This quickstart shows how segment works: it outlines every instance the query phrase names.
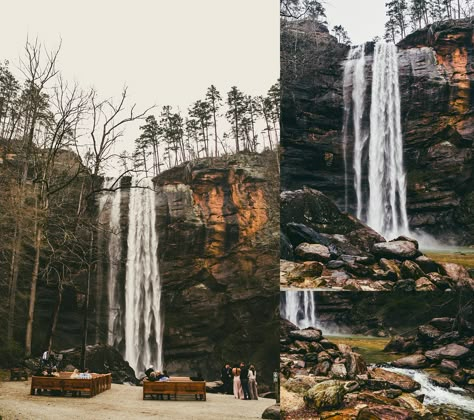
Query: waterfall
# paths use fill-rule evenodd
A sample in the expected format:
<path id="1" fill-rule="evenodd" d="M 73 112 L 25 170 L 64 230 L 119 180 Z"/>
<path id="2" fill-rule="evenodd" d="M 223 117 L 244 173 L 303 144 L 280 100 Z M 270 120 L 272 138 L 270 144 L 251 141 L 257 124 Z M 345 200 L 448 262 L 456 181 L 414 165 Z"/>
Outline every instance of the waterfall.
<path id="1" fill-rule="evenodd" d="M 365 61 L 365 44 L 350 48 L 344 68 L 343 93 L 344 95 L 344 115 L 343 138 L 343 150 L 345 173 L 345 211 L 348 211 L 348 177 L 347 148 L 351 110 L 352 110 L 352 118 L 354 142 L 354 158 L 353 162 L 354 174 L 354 186 L 356 191 L 357 203 L 357 218 L 362 219 L 362 213 L 362 153 L 368 136 L 363 131 L 364 102 L 366 90 Z"/>
<path id="2" fill-rule="evenodd" d="M 344 109 L 343 142 L 346 188 L 346 211 L 347 209 L 347 186 L 348 168 L 346 155 L 350 124 L 350 115 L 352 114 L 354 145 L 353 165 L 354 173 L 354 186 L 357 203 L 356 215 L 374 229 L 389 239 L 409 232 L 406 208 L 406 178 L 403 165 L 403 143 L 401 125 L 401 112 L 398 73 L 397 46 L 382 41 L 375 44 L 375 50 L 373 59 L 369 133 L 364 129 L 363 120 L 365 109 L 365 98 L 367 86 L 365 71 L 365 45 L 350 48 L 344 70 Z M 368 173 L 368 198 L 362 187 L 364 168 Z M 364 157 L 368 146 L 368 164 Z"/>
<path id="3" fill-rule="evenodd" d="M 318 328 L 318 324 L 316 318 L 316 308 L 315 293 L 312 291 L 285 291 L 283 295 L 284 297 L 281 302 L 281 316 L 300 328 L 314 327 Z"/>
<path id="4" fill-rule="evenodd" d="M 109 345 L 118 347 L 123 338 L 123 330 L 120 300 L 121 293 L 118 280 L 118 274 L 120 270 L 122 249 L 121 244 L 120 209 L 121 201 L 121 190 L 119 188 L 114 191 L 108 193 L 111 197 L 110 201 L 109 234 L 109 238 L 107 251 L 108 255 L 108 274 L 107 278 L 109 319 L 108 317 L 108 336 L 107 341 Z M 116 178 L 107 188 L 115 187 L 120 187 Z"/>
<path id="5" fill-rule="evenodd" d="M 397 49 L 395 45 L 379 41 L 375 46 L 370 117 L 369 166 L 369 195 L 368 224 L 377 231 L 389 239 L 408 232 L 408 223 L 406 209 L 406 179 L 403 164 L 403 144 L 401 128 L 400 96 L 398 74 L 398 64 Z"/>
<path id="6" fill-rule="evenodd" d="M 130 190 L 128 246 L 126 272 L 125 297 L 125 358 L 136 373 L 143 372 L 146 367 L 152 365 L 157 369 L 161 370 L 163 366 L 162 359 L 162 331 L 161 298 L 161 282 L 158 263 L 158 238 L 155 224 L 156 218 L 154 186 L 152 180 L 147 178 L 133 185 Z"/>

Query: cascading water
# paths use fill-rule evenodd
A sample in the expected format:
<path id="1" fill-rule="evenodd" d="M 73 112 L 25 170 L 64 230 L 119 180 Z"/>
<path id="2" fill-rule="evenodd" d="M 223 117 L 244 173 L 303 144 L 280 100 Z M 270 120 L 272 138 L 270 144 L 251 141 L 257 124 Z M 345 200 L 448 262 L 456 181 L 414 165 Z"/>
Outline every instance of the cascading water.
<path id="1" fill-rule="evenodd" d="M 118 274 L 120 270 L 122 248 L 121 243 L 120 209 L 121 199 L 121 191 L 117 180 L 113 179 L 111 184 L 106 188 L 118 188 L 113 191 L 109 192 L 110 198 L 109 236 L 108 246 L 107 250 L 108 254 L 108 277 L 107 275 L 109 316 L 108 321 L 108 344 L 112 346 L 118 347 L 123 338 L 123 330 L 121 309 L 120 300 L 120 290 L 118 280 Z"/>
<path id="2" fill-rule="evenodd" d="M 474 399 L 464 395 L 454 392 L 454 390 L 445 389 L 435 385 L 429 380 L 429 376 L 422 370 L 405 369 L 401 368 L 385 367 L 383 369 L 393 372 L 406 375 L 410 377 L 420 384 L 421 388 L 416 393 L 425 395 L 424 404 L 429 405 L 448 405 L 460 408 L 470 413 L 474 413 Z M 461 392 L 466 392 L 461 389 L 456 388 Z"/>
<path id="3" fill-rule="evenodd" d="M 397 49 L 395 45 L 383 42 L 376 42 L 372 70 L 372 83 L 369 137 L 363 126 L 366 86 L 364 45 L 353 48 L 349 51 L 344 72 L 344 106 L 345 112 L 343 145 L 345 154 L 347 146 L 350 116 L 352 110 L 354 140 L 354 185 L 357 204 L 356 216 L 366 221 L 368 225 L 389 239 L 409 232 L 406 208 L 406 178 L 403 165 L 403 143 L 401 127 L 401 114 Z M 368 198 L 362 187 L 362 176 L 365 165 L 368 165 Z M 364 153 L 368 143 L 368 163 L 365 162 Z M 345 158 L 346 180 L 348 171 L 346 155 Z"/>
<path id="4" fill-rule="evenodd" d="M 370 118 L 369 165 L 369 204 L 367 221 L 370 226 L 388 238 L 392 238 L 402 234 L 408 233 L 408 222 L 406 210 L 406 179 L 403 164 L 403 142 L 401 128 L 401 116 L 400 95 L 398 75 L 398 64 L 397 47 L 391 43 L 379 42 L 375 45 Z"/>
<path id="5" fill-rule="evenodd" d="M 350 49 L 344 68 L 344 79 L 343 83 L 344 101 L 343 153 L 344 155 L 345 177 L 345 210 L 348 211 L 348 179 L 347 156 L 347 147 L 349 131 L 349 119 L 352 109 L 352 118 L 354 142 L 354 158 L 353 162 L 354 174 L 354 186 L 356 191 L 357 205 L 357 217 L 362 219 L 362 153 L 367 140 L 367 136 L 363 129 L 364 103 L 366 91 L 365 61 L 365 43 Z"/>
<path id="6" fill-rule="evenodd" d="M 126 275 L 125 294 L 125 358 L 137 374 L 150 365 L 160 370 L 162 369 L 162 329 L 161 300 L 161 283 L 158 262 L 158 238 L 155 223 L 156 218 L 154 186 L 152 180 L 147 178 L 137 183 L 130 189 L 128 245 Z"/>
<path id="7" fill-rule="evenodd" d="M 318 328 L 318 324 L 316 318 L 316 310 L 315 293 L 311 291 L 284 291 L 284 297 L 281 302 L 281 316 L 300 328 L 314 327 Z"/>

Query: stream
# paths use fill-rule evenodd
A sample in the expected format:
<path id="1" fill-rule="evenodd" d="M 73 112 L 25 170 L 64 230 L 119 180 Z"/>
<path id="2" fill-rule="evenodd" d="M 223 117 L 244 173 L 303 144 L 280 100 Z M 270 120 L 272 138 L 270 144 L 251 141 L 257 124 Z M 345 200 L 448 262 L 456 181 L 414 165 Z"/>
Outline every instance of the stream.
<path id="1" fill-rule="evenodd" d="M 424 404 L 430 408 L 457 420 L 463 420 L 474 419 L 474 399 L 468 395 L 466 391 L 459 387 L 453 387 L 449 389 L 442 388 L 431 383 L 429 379 L 428 370 L 419 370 L 390 367 L 384 367 L 386 370 L 406 375 L 412 378 L 421 385 L 421 389 L 414 394 L 425 394 Z M 351 346 L 354 351 L 362 355 L 367 364 L 378 364 L 389 363 L 394 360 L 402 357 L 402 355 L 383 352 L 383 349 L 390 340 L 389 338 L 384 338 L 355 335 L 327 335 L 326 338 L 337 344 L 346 344 Z"/>

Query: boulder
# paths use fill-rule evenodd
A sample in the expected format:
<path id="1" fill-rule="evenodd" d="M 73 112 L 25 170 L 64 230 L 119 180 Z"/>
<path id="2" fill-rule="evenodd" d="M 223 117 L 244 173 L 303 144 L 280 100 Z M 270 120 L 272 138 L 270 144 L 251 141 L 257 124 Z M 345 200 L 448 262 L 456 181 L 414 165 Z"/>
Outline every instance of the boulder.
<path id="1" fill-rule="evenodd" d="M 404 240 L 397 241 L 377 243 L 372 246 L 371 252 L 376 256 L 391 259 L 398 259 L 400 260 L 413 259 L 420 255 L 420 253 L 413 242 Z"/>
<path id="2" fill-rule="evenodd" d="M 432 350 L 426 351 L 425 354 L 426 357 L 431 360 L 439 360 L 446 359 L 451 360 L 460 359 L 467 356 L 471 351 L 467 348 L 459 345 L 455 343 L 452 343 L 445 346 Z"/>
<path id="3" fill-rule="evenodd" d="M 460 364 L 458 360 L 453 360 L 443 359 L 440 364 L 439 366 L 439 370 L 444 373 L 452 373 L 458 369 Z"/>
<path id="4" fill-rule="evenodd" d="M 289 337 L 295 340 L 307 341 L 312 342 L 316 342 L 320 341 L 322 337 L 322 333 L 321 330 L 316 329 L 312 328 L 308 328 L 306 329 L 290 331 L 288 335 L 289 335 Z"/>
<path id="5" fill-rule="evenodd" d="M 422 354 L 414 354 L 412 355 L 406 356 L 391 362 L 392 365 L 396 367 L 417 369 L 422 368 L 427 366 L 427 361 L 426 357 Z"/>
<path id="6" fill-rule="evenodd" d="M 433 273 L 427 273 L 426 276 L 432 283 L 436 285 L 436 287 L 442 290 L 446 290 L 452 286 L 451 283 L 452 281 L 450 277 L 437 273 L 431 272 Z"/>
<path id="7" fill-rule="evenodd" d="M 470 275 L 466 268 L 458 264 L 452 263 L 440 263 L 441 273 L 451 278 L 453 281 L 458 282 L 464 280 L 470 279 Z"/>
<path id="8" fill-rule="evenodd" d="M 354 352 L 350 352 L 346 357 L 345 355 L 346 361 L 347 373 L 349 379 L 353 379 L 357 377 L 357 375 L 364 374 L 367 372 L 367 366 L 364 360 L 360 354 Z"/>
<path id="9" fill-rule="evenodd" d="M 415 261 L 419 267 L 423 270 L 424 273 L 438 272 L 439 271 L 439 267 L 437 263 L 433 260 L 425 255 L 421 255 L 415 259 Z"/>
<path id="10" fill-rule="evenodd" d="M 211 393 L 218 393 L 225 392 L 225 390 L 223 386 L 223 382 L 221 381 L 214 381 L 210 382 L 206 382 L 206 392 Z"/>
<path id="11" fill-rule="evenodd" d="M 377 405 L 363 408 L 360 410 L 355 420 L 414 420 L 414 414 L 412 411 L 405 408 L 398 407 L 391 405 Z"/>
<path id="12" fill-rule="evenodd" d="M 393 372 L 391 372 L 381 368 L 374 368 L 370 370 L 369 369 L 368 373 L 371 384 L 376 386 L 378 389 L 397 388 L 403 391 L 408 392 L 412 392 L 421 388 L 420 384 L 409 377 L 405 375 L 400 374 Z"/>
<path id="13" fill-rule="evenodd" d="M 321 410 L 338 408 L 343 404 L 344 397 L 347 393 L 355 390 L 359 385 L 355 382 L 346 382 L 335 380 L 329 380 L 320 383 L 314 386 L 307 391 L 304 396 L 305 406 L 312 409 Z"/>
<path id="14" fill-rule="evenodd" d="M 421 277 L 417 279 L 415 283 L 416 291 L 423 292 L 428 292 L 435 291 L 437 290 L 437 286 L 431 282 L 428 278 L 424 277 Z"/>
<path id="15" fill-rule="evenodd" d="M 424 276 L 425 274 L 421 268 L 414 262 L 409 260 L 406 260 L 402 263 L 401 268 L 401 273 L 403 278 L 408 278 L 417 280 L 418 279 Z"/>
<path id="16" fill-rule="evenodd" d="M 265 410 L 262 415 L 262 419 L 279 420 L 280 418 L 280 406 L 279 404 L 275 404 L 265 409 Z"/>
<path id="17" fill-rule="evenodd" d="M 454 384 L 449 378 L 441 376 L 430 376 L 429 379 L 434 385 L 444 388 L 449 388 L 452 386 L 454 386 Z"/>
<path id="18" fill-rule="evenodd" d="M 442 335 L 442 334 L 438 329 L 433 326 L 429 324 L 425 324 L 427 325 L 422 325 L 418 327 L 418 336 L 419 340 L 431 342 Z"/>
<path id="19" fill-rule="evenodd" d="M 336 379 L 346 379 L 347 375 L 347 370 L 344 364 L 342 363 L 334 363 L 331 368 L 329 373 L 329 377 Z"/>
<path id="20" fill-rule="evenodd" d="M 399 292 L 403 292 L 407 293 L 408 292 L 412 292 L 416 291 L 416 283 L 414 279 L 404 279 L 397 281 L 394 285 L 393 290 Z"/>
<path id="21" fill-rule="evenodd" d="M 442 332 L 447 332 L 452 331 L 456 324 L 456 319 L 454 318 L 445 317 L 441 317 L 439 318 L 435 318 L 428 322 Z"/>
<path id="22" fill-rule="evenodd" d="M 283 386 L 287 391 L 292 392 L 299 394 L 302 394 L 318 383 L 313 376 L 300 375 L 296 375 L 296 376 L 288 379 L 283 385 Z"/>
<path id="23" fill-rule="evenodd" d="M 293 247 L 288 238 L 284 233 L 280 231 L 280 257 L 285 260 L 290 260 L 290 261 L 294 260 L 294 252 Z"/>
<path id="24" fill-rule="evenodd" d="M 319 262 L 315 261 L 306 261 L 302 263 L 294 263 L 294 264 L 287 273 L 287 279 L 290 281 L 304 281 L 305 278 L 310 277 L 318 277 L 323 273 L 324 265 Z"/>
<path id="25" fill-rule="evenodd" d="M 431 416 L 431 411 L 426 408 L 420 401 L 411 394 L 404 393 L 394 400 L 399 403 L 400 407 L 408 409 L 412 411 L 424 419 L 429 419 Z"/>
<path id="26" fill-rule="evenodd" d="M 296 247 L 295 252 L 296 257 L 301 260 L 308 261 L 312 261 L 327 262 L 331 259 L 331 254 L 327 246 L 316 244 L 302 243 Z"/>
<path id="27" fill-rule="evenodd" d="M 403 278 L 402 277 L 400 267 L 399 268 L 400 263 L 396 260 L 391 259 L 381 258 L 379 262 L 380 266 L 385 270 L 395 275 L 395 279 L 394 280 Z"/>

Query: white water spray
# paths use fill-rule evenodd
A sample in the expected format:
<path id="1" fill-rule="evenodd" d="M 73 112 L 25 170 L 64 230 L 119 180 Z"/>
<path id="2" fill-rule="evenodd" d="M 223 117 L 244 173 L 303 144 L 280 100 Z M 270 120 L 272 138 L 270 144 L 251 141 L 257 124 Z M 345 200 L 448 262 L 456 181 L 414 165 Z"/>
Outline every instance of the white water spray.
<path id="1" fill-rule="evenodd" d="M 348 178 L 347 155 L 347 147 L 349 131 L 349 119 L 352 111 L 352 117 L 354 144 L 354 158 L 353 162 L 354 174 L 354 187 L 356 191 L 357 205 L 357 217 L 361 220 L 363 207 L 362 198 L 362 153 L 367 141 L 367 135 L 363 129 L 363 122 L 365 102 L 366 87 L 365 64 L 366 66 L 365 53 L 365 44 L 350 48 L 344 68 L 344 79 L 343 83 L 344 101 L 343 151 L 344 156 L 345 176 L 345 211 L 348 211 Z"/>
<path id="2" fill-rule="evenodd" d="M 375 46 L 370 117 L 369 166 L 369 205 L 367 222 L 373 228 L 389 239 L 409 232 L 406 209 L 406 179 L 403 164 L 403 142 L 401 128 L 400 93 L 399 89 L 397 49 L 395 45 L 379 41 Z"/>
<path id="3" fill-rule="evenodd" d="M 424 404 L 431 405 L 441 405 L 445 404 L 458 407 L 469 412 L 474 413 L 474 399 L 468 397 L 468 396 L 455 393 L 454 390 L 461 392 L 466 392 L 460 388 L 454 388 L 451 390 L 439 387 L 430 382 L 428 375 L 424 371 L 420 370 L 407 369 L 390 367 L 384 367 L 385 370 L 409 376 L 410 377 L 421 385 L 421 388 L 416 393 L 425 395 Z"/>
<path id="4" fill-rule="evenodd" d="M 284 302 L 281 303 L 281 316 L 300 328 L 314 327 L 319 328 L 316 318 L 316 308 L 315 293 L 312 291 L 286 291 Z"/>
<path id="5" fill-rule="evenodd" d="M 158 263 L 158 238 L 155 224 L 156 218 L 154 185 L 151 179 L 145 179 L 138 183 L 138 189 L 134 185 L 130 190 L 128 246 L 126 274 L 125 297 L 125 358 L 137 374 L 144 371 L 149 365 L 153 365 L 155 369 L 162 370 L 163 366 L 162 357 L 162 327 L 163 323 L 161 311 L 161 282 Z"/>
<path id="6" fill-rule="evenodd" d="M 108 344 L 112 346 L 118 346 L 123 338 L 123 329 L 120 302 L 120 292 L 118 280 L 118 274 L 120 270 L 122 248 L 121 243 L 120 209 L 121 199 L 121 191 L 117 179 L 112 179 L 112 182 L 106 188 L 113 187 L 117 189 L 108 193 L 110 202 L 109 237 L 107 252 L 108 252 L 108 273 L 107 277 L 109 314 L 108 323 Z"/>

